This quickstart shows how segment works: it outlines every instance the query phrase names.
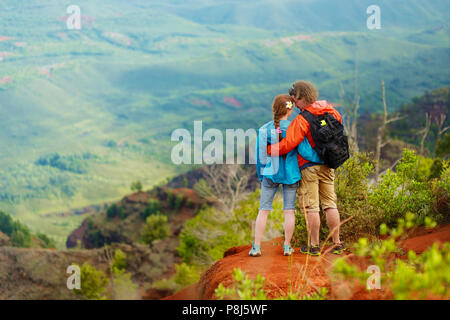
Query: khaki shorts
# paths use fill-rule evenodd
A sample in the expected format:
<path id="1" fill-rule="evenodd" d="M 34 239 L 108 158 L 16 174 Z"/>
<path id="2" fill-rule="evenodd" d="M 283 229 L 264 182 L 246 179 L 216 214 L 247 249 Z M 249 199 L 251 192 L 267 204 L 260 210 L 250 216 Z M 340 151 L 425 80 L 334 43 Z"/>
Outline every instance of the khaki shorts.
<path id="1" fill-rule="evenodd" d="M 335 174 L 334 169 L 331 169 L 325 165 L 316 165 L 303 169 L 301 172 L 301 176 L 300 186 L 298 190 L 299 204 L 301 211 L 303 207 L 303 201 L 307 212 L 320 212 L 320 204 L 323 210 L 331 208 L 337 208 L 336 202 L 337 200 L 334 187 Z"/>

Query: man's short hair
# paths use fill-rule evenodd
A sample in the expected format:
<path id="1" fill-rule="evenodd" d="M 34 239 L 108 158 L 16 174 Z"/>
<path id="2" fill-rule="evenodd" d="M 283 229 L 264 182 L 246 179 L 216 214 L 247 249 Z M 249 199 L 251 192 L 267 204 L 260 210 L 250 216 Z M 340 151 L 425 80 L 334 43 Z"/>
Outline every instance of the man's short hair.
<path id="1" fill-rule="evenodd" d="M 308 105 L 314 103 L 318 98 L 318 91 L 316 87 L 310 82 L 304 81 L 298 81 L 296 82 L 295 82 L 291 90 L 290 91 L 290 95 L 293 95 L 296 99 L 301 100 L 303 97 L 306 105 Z"/>

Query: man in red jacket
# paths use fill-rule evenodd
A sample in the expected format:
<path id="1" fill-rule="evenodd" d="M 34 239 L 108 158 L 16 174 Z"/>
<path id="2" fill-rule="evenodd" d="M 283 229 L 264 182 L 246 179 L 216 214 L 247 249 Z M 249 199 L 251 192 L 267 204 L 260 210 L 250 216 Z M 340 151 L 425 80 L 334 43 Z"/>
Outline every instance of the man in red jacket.
<path id="1" fill-rule="evenodd" d="M 302 253 L 313 255 L 320 255 L 319 237 L 320 225 L 320 218 L 319 213 L 321 205 L 326 214 L 327 221 L 330 231 L 334 230 L 332 237 L 334 244 L 332 252 L 336 254 L 342 254 L 345 249 L 345 245 L 339 240 L 339 232 L 340 218 L 336 203 L 337 201 L 334 186 L 334 181 L 335 175 L 334 170 L 323 164 L 316 163 L 312 163 L 306 160 L 299 154 L 297 157 L 302 177 L 298 193 L 300 206 L 305 206 L 307 214 L 307 220 L 310 239 L 310 244 L 300 249 Z M 315 115 L 321 115 L 327 112 L 332 115 L 342 123 L 341 115 L 326 100 L 317 101 L 318 95 L 318 91 L 311 83 L 303 81 L 299 81 L 294 84 L 289 93 L 294 100 L 296 105 L 301 111 L 306 110 Z M 298 146 L 303 140 L 305 136 L 314 149 L 315 144 L 312 138 L 309 122 L 300 114 L 292 121 L 287 130 L 286 137 L 277 144 L 268 146 L 268 154 L 283 155 L 289 152 Z"/>

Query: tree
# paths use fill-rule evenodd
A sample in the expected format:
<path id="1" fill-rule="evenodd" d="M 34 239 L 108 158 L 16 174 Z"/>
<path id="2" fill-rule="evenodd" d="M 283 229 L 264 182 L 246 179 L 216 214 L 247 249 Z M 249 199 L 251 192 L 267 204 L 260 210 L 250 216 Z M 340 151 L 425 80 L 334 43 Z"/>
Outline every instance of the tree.
<path id="1" fill-rule="evenodd" d="M 217 165 L 218 164 L 203 167 L 204 179 L 201 179 L 194 187 L 195 191 L 202 197 L 213 202 L 225 213 L 232 213 L 236 208 L 239 202 L 244 199 L 249 194 L 249 190 L 247 189 L 250 177 L 255 174 L 253 166 L 250 170 L 241 165 L 237 164 L 229 164 Z"/>
<path id="2" fill-rule="evenodd" d="M 170 233 L 169 225 L 168 224 L 168 220 L 166 216 L 159 214 L 155 214 L 147 217 L 145 226 L 144 226 L 142 234 L 142 241 L 147 244 L 151 244 L 153 241 L 166 238 Z"/>
<path id="3" fill-rule="evenodd" d="M 18 229 L 14 231 L 13 231 L 11 235 L 11 241 L 14 246 L 23 248 L 30 247 L 31 245 L 31 235 L 28 229 Z"/>
<path id="4" fill-rule="evenodd" d="M 384 141 L 385 132 L 388 124 L 402 119 L 399 115 L 395 115 L 390 118 L 388 117 L 386 101 L 385 94 L 385 85 L 383 80 L 382 82 L 382 92 L 383 116 L 383 121 L 381 125 L 378 130 L 377 139 L 376 151 L 375 158 L 375 181 L 377 181 L 379 176 L 380 166 L 381 153 L 381 149 L 389 143 L 390 143 L 390 139 Z"/>
<path id="5" fill-rule="evenodd" d="M 419 131 L 419 134 L 423 134 L 422 135 L 420 146 L 420 155 L 423 155 L 424 151 L 424 143 L 428 134 L 430 130 L 431 124 L 431 115 L 428 113 L 426 113 L 426 121 L 425 128 Z"/>
<path id="6" fill-rule="evenodd" d="M 38 233 L 36 236 L 43 242 L 45 248 L 56 248 L 56 244 L 54 240 L 48 237 L 47 235 L 42 233 Z"/>
<path id="7" fill-rule="evenodd" d="M 161 210 L 162 207 L 160 201 L 157 199 L 152 199 L 154 198 L 150 199 L 148 204 L 146 208 L 142 214 L 141 215 L 142 218 L 145 219 L 149 216 L 155 214 L 159 214 Z"/>
<path id="8" fill-rule="evenodd" d="M 440 158 L 446 159 L 449 157 L 450 153 L 450 133 L 446 133 L 442 139 L 437 143 L 437 145 L 435 153 L 437 157 L 442 157 Z"/>
<path id="9" fill-rule="evenodd" d="M 117 204 L 113 203 L 115 204 L 113 204 L 107 209 L 106 213 L 107 217 L 111 219 L 115 217 L 116 216 L 117 216 L 119 209 L 117 205 Z"/>
<path id="10" fill-rule="evenodd" d="M 444 127 L 443 127 L 445 123 L 447 117 L 446 114 L 442 113 L 437 121 L 438 131 L 436 144 L 436 148 L 435 153 L 437 153 L 437 150 L 439 145 L 441 141 L 441 137 L 449 128 L 450 130 L 450 126 Z"/>
<path id="11" fill-rule="evenodd" d="M 130 187 L 131 189 L 131 191 L 136 192 L 141 192 L 143 188 L 142 183 L 140 181 L 136 181 L 132 183 Z"/>
<path id="12" fill-rule="evenodd" d="M 358 94 L 358 73 L 357 58 L 355 58 L 354 83 L 354 96 L 353 101 L 347 101 L 346 95 L 342 81 L 340 81 L 341 91 L 340 95 L 345 113 L 344 116 L 344 122 L 348 137 L 350 150 L 354 153 L 358 153 L 359 149 L 357 137 L 357 123 L 358 111 L 360 104 L 360 97 Z"/>

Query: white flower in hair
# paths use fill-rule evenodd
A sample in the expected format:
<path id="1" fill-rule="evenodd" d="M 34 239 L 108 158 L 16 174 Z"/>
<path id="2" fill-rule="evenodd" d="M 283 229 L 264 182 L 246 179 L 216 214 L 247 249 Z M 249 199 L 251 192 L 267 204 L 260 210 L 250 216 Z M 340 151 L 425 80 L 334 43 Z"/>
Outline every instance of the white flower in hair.
<path id="1" fill-rule="evenodd" d="M 293 105 L 291 101 L 287 101 L 286 104 L 286 108 L 288 109 L 292 109 Z"/>

